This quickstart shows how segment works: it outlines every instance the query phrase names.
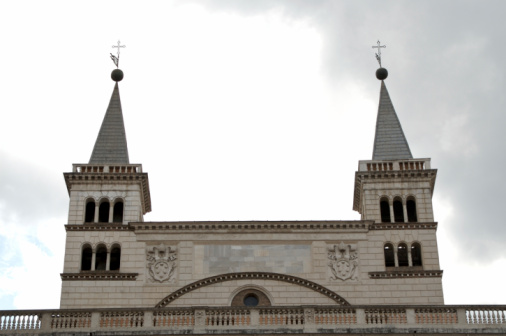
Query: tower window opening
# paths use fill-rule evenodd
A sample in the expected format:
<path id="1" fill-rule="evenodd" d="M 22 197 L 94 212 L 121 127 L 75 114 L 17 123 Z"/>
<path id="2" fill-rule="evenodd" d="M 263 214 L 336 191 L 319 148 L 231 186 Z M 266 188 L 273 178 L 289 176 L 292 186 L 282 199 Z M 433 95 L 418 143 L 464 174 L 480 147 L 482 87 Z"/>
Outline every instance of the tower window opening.
<path id="1" fill-rule="evenodd" d="M 116 245 L 111 249 L 110 262 L 110 270 L 119 270 L 120 268 L 121 248 L 117 245 Z"/>
<path id="2" fill-rule="evenodd" d="M 96 270 L 106 270 L 107 256 L 107 250 L 105 246 L 100 244 L 97 248 L 96 252 L 95 269 Z"/>
<path id="3" fill-rule="evenodd" d="M 81 265 L 81 270 L 86 271 L 91 270 L 92 258 L 92 250 L 91 246 L 88 245 L 84 245 L 82 250 Z"/>
<path id="4" fill-rule="evenodd" d="M 391 222 L 390 210 L 390 206 L 387 198 L 382 198 L 380 202 L 381 221 L 382 222 Z"/>
<path id="5" fill-rule="evenodd" d="M 384 252 L 385 266 L 388 267 L 395 267 L 395 263 L 394 250 L 392 244 L 388 243 L 384 245 Z"/>
<path id="6" fill-rule="evenodd" d="M 88 200 L 86 204 L 85 213 L 85 223 L 90 223 L 94 222 L 95 212 L 95 202 L 92 200 Z"/>
<path id="7" fill-rule="evenodd" d="M 124 206 L 122 201 L 119 201 L 114 204 L 113 217 L 113 222 L 116 223 L 122 223 L 123 221 L 123 210 Z"/>
<path id="8" fill-rule="evenodd" d="M 408 199 L 406 205 L 408 218 L 408 222 L 417 222 L 416 204 L 414 199 Z"/>
<path id="9" fill-rule="evenodd" d="M 107 223 L 109 221 L 109 217 L 110 205 L 108 201 L 104 201 L 100 204 L 99 211 L 99 222 L 103 223 Z"/>
<path id="10" fill-rule="evenodd" d="M 405 243 L 400 243 L 402 244 L 399 244 L 397 253 L 398 259 L 398 263 L 399 267 L 408 266 L 409 266 L 408 256 L 407 247 Z"/>
<path id="11" fill-rule="evenodd" d="M 422 260 L 421 251 L 421 247 L 419 243 L 413 243 L 411 247 L 411 251 L 412 265 L 415 266 L 422 266 Z"/>
<path id="12" fill-rule="evenodd" d="M 402 201 L 399 199 L 395 199 L 393 203 L 394 217 L 395 222 L 404 222 L 404 218 Z"/>

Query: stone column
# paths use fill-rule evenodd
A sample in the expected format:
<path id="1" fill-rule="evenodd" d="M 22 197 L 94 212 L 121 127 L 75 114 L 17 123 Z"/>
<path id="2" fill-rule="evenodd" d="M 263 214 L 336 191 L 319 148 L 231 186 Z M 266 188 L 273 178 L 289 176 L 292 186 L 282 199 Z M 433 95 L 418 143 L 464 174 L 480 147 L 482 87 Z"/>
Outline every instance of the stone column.
<path id="1" fill-rule="evenodd" d="M 143 327 L 146 328 L 152 328 L 153 326 L 153 311 L 146 311 L 144 312 L 144 316 Z"/>
<path id="2" fill-rule="evenodd" d="M 394 255 L 395 267 L 399 267 L 398 256 L 398 246 L 394 246 Z"/>
<path id="3" fill-rule="evenodd" d="M 51 331 L 51 324 L 52 316 L 51 318 L 52 313 L 47 311 L 44 311 L 39 318 L 41 321 L 40 331 L 44 331 L 49 332 Z"/>
<path id="4" fill-rule="evenodd" d="M 407 324 L 411 326 L 412 325 L 416 324 L 416 319 L 415 310 L 411 308 L 407 308 L 406 311 Z"/>
<path id="5" fill-rule="evenodd" d="M 356 309 L 357 326 L 358 325 L 364 325 L 366 324 L 366 320 L 365 311 L 363 308 L 359 308 L 361 309 Z"/>
<path id="6" fill-rule="evenodd" d="M 114 209 L 114 208 L 113 204 L 110 204 L 109 214 L 109 218 L 108 223 L 113 223 Z"/>
<path id="7" fill-rule="evenodd" d="M 250 310 L 251 326 L 259 326 L 259 313 L 258 309 L 252 309 Z"/>
<path id="8" fill-rule="evenodd" d="M 407 250 L 408 258 L 408 263 L 409 267 L 412 267 L 413 266 L 412 259 L 411 249 L 409 248 L 407 248 L 408 252 Z"/>
<path id="9" fill-rule="evenodd" d="M 91 266 L 91 270 L 93 271 L 95 270 L 96 256 L 96 250 L 94 249 L 92 249 L 92 255 Z"/>
<path id="10" fill-rule="evenodd" d="M 407 209 L 406 202 L 403 202 L 403 210 L 404 222 L 408 222 Z"/>
<path id="11" fill-rule="evenodd" d="M 110 256 L 111 252 L 108 248 L 107 252 L 106 261 L 106 271 L 109 271 L 110 269 Z"/>
<path id="12" fill-rule="evenodd" d="M 393 204 L 389 204 L 390 211 L 390 215 L 391 223 L 394 223 L 395 221 L 393 206 Z"/>
<path id="13" fill-rule="evenodd" d="M 303 330 L 305 333 L 310 332 L 316 332 L 316 327 L 314 319 L 315 311 L 316 310 L 312 307 L 304 307 L 304 326 Z"/>
<path id="14" fill-rule="evenodd" d="M 94 219 L 94 223 L 98 223 L 99 215 L 99 203 L 95 203 L 95 208 Z"/>
<path id="15" fill-rule="evenodd" d="M 206 323 L 206 311 L 204 307 L 195 307 L 194 312 L 195 320 L 193 333 L 205 333 Z"/>

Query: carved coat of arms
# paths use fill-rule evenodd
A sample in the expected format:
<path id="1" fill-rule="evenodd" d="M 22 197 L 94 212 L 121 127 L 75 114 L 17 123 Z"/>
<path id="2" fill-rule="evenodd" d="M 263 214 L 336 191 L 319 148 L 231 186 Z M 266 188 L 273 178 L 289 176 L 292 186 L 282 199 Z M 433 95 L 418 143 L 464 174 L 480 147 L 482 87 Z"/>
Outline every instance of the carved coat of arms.
<path id="1" fill-rule="evenodd" d="M 147 247 L 147 259 L 148 263 L 147 266 L 149 274 L 154 281 L 163 282 L 167 281 L 172 282 L 176 279 L 174 278 L 175 272 L 177 255 L 175 249 L 165 245 L 161 244 L 153 247 Z"/>
<path id="2" fill-rule="evenodd" d="M 328 248 L 328 265 L 332 275 L 329 279 L 334 280 L 340 279 L 341 280 L 348 280 L 346 279 L 356 280 L 357 278 L 358 257 L 357 248 L 355 244 L 346 244 L 342 242 L 338 245 L 334 245 Z"/>

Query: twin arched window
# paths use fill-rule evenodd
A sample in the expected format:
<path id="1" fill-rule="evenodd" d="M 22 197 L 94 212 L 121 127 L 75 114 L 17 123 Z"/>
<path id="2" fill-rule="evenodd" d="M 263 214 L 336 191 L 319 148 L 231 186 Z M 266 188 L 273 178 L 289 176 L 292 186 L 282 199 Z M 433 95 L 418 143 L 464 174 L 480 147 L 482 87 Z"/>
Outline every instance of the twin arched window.
<path id="1" fill-rule="evenodd" d="M 380 199 L 380 208 L 381 222 L 387 223 L 394 222 L 398 223 L 401 222 L 417 222 L 417 217 L 416 202 L 414 197 L 412 196 L 407 198 L 405 205 L 400 197 L 395 197 L 392 204 L 392 207 L 390 207 L 390 202 L 387 196 Z"/>
<path id="2" fill-rule="evenodd" d="M 89 243 L 83 245 L 82 249 L 81 266 L 81 270 L 83 271 L 106 270 L 104 271 L 113 270 L 119 270 L 120 266 L 121 252 L 121 247 L 117 244 L 113 245 L 109 252 L 105 244 L 98 244 L 94 251 Z"/>
<path id="3" fill-rule="evenodd" d="M 111 207 L 110 203 L 108 199 L 103 199 L 97 204 L 94 199 L 89 198 L 91 199 L 87 199 L 85 207 L 85 223 L 122 223 L 123 219 L 124 207 L 123 200 L 119 200 L 115 201 L 114 205 L 111 212 Z"/>
<path id="4" fill-rule="evenodd" d="M 422 261 L 421 246 L 418 242 L 413 242 L 409 249 L 406 243 L 398 243 L 396 250 L 391 243 L 386 243 L 384 246 L 384 251 L 385 267 L 401 267 L 422 266 Z"/>

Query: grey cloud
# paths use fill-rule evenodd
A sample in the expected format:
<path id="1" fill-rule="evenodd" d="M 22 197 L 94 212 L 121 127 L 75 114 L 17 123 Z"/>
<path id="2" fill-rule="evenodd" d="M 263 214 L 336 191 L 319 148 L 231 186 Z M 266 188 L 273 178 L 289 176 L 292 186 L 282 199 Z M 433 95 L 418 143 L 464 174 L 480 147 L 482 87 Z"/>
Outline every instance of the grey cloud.
<path id="1" fill-rule="evenodd" d="M 480 2 L 476 1 L 427 1 L 423 2 L 369 1 L 339 2 L 331 1 L 193 1 L 210 9 L 247 15 L 254 15 L 271 10 L 281 11 L 288 19 L 304 20 L 317 29 L 324 38 L 324 71 L 338 89 L 353 80 L 363 86 L 368 96 L 377 98 L 380 86 L 374 77 L 376 66 L 372 46 L 378 38 L 387 46 L 383 53 L 383 64 L 391 71 L 386 83 L 415 157 L 431 157 L 435 168 L 440 169 L 435 191 L 450 200 L 456 211 L 451 222 L 441 222 L 440 226 L 449 226 L 458 248 L 466 258 L 492 259 L 499 256 L 495 247 L 500 246 L 506 235 L 502 209 L 506 201 L 505 189 L 506 182 L 494 173 L 506 165 L 504 126 L 506 122 L 506 105 L 504 93 L 506 47 L 502 42 L 506 31 L 503 16 L 506 11 L 506 3 L 499 1 Z M 361 125 L 352 125 L 361 133 Z"/>

